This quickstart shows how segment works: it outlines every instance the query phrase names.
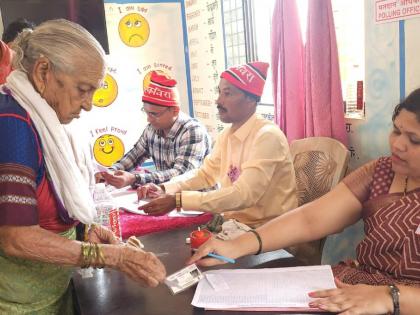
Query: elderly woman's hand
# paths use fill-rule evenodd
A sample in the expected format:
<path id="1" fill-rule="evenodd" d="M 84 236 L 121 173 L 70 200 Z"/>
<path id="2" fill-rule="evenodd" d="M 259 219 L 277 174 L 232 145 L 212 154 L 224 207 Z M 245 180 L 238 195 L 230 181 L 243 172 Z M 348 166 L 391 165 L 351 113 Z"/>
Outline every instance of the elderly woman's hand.
<path id="1" fill-rule="evenodd" d="M 88 232 L 88 241 L 93 243 L 112 244 L 120 244 L 121 242 L 115 235 L 111 230 L 103 226 L 94 224 L 96 225 L 91 226 Z"/>
<path id="2" fill-rule="evenodd" d="M 117 264 L 117 268 L 135 280 L 147 286 L 155 287 L 166 278 L 166 271 L 164 266 L 158 258 L 152 253 L 143 251 L 139 248 L 132 246 L 125 246 L 120 248 L 119 260 Z"/>
<path id="3" fill-rule="evenodd" d="M 337 313 L 340 315 L 375 315 L 391 313 L 393 312 L 393 303 L 387 286 L 376 286 L 360 284 L 356 285 L 348 285 L 337 279 L 335 280 L 338 289 L 321 290 L 309 293 L 309 296 L 316 299 L 309 303 L 309 307 L 318 308 L 327 311 Z"/>

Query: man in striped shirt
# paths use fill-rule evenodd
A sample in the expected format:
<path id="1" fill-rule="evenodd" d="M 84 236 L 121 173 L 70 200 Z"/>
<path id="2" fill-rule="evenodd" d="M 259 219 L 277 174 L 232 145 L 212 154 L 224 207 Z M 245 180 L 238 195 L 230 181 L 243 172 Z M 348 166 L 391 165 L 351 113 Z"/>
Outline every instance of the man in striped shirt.
<path id="1" fill-rule="evenodd" d="M 160 185 L 146 184 L 137 190 L 139 198 L 155 198 L 150 202 L 139 207 L 147 213 L 153 215 L 162 215 L 174 209 L 195 210 L 216 213 L 222 213 L 225 220 L 233 219 L 249 226 L 255 228 L 297 206 L 295 175 L 287 139 L 277 125 L 260 117 L 256 113 L 257 104 L 262 94 L 269 65 L 264 62 L 255 61 L 244 65 L 232 67 L 222 72 L 218 88 L 220 92 L 216 102 L 220 120 L 231 125 L 223 130 L 218 136 L 211 154 L 206 158 L 202 166 L 195 172 L 190 172 L 185 176 Z M 201 191 L 218 183 L 220 188 L 210 191 Z"/>
<path id="2" fill-rule="evenodd" d="M 101 173 L 105 180 L 110 184 L 118 188 L 130 185 L 137 186 L 149 183 L 159 184 L 170 180 L 174 177 L 193 169 L 199 168 L 205 157 L 210 151 L 211 145 L 211 140 L 204 126 L 194 119 L 180 111 L 178 93 L 175 80 L 154 70 L 151 74 L 151 81 L 144 93 L 142 98 L 143 104 L 142 110 L 146 113 L 149 123 L 144 130 L 142 135 L 134 146 L 122 159 L 110 167 L 115 172 Z M 134 172 L 147 158 L 152 158 L 157 169 L 153 172 Z"/>

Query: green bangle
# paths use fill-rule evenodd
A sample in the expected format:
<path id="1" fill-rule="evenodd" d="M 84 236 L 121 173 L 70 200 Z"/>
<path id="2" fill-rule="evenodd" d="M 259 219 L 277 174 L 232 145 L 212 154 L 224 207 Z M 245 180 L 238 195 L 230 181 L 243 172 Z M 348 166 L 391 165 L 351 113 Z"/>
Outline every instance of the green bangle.
<path id="1" fill-rule="evenodd" d="M 247 232 L 249 232 L 253 233 L 256 237 L 258 241 L 259 245 L 258 251 L 257 251 L 255 255 L 259 255 L 261 253 L 262 249 L 262 240 L 259 234 L 256 230 L 252 229 Z"/>

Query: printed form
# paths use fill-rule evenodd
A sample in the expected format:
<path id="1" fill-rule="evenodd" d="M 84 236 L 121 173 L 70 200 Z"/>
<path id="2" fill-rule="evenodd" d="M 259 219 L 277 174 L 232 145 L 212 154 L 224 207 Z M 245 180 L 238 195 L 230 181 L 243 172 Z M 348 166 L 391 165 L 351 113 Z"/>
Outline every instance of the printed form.
<path id="1" fill-rule="evenodd" d="M 336 288 L 331 268 L 328 264 L 320 266 L 313 266 L 280 268 L 229 270 L 212 270 L 204 273 L 204 277 L 198 284 L 192 303 L 193 306 L 209 309 L 227 309 L 258 310 L 258 308 L 265 310 L 272 308 L 280 310 L 285 309 L 291 310 L 296 309 L 301 309 L 317 311 L 308 307 L 308 303 L 312 300 L 308 295 L 309 292 L 323 289 Z"/>

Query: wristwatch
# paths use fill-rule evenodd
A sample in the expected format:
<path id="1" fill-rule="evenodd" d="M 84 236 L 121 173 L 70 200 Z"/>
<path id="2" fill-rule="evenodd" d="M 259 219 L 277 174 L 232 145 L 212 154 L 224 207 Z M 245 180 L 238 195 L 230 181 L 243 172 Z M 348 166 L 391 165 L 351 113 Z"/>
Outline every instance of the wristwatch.
<path id="1" fill-rule="evenodd" d="M 399 301 L 400 292 L 397 286 L 393 284 L 391 284 L 390 286 L 389 284 L 390 293 L 393 303 L 393 308 L 394 310 L 392 314 L 394 315 L 398 315 L 400 314 L 400 310 Z"/>
<path id="2" fill-rule="evenodd" d="M 134 176 L 135 176 L 135 180 L 133 184 L 140 185 L 141 185 L 141 180 L 142 182 L 141 175 L 139 173 L 135 173 Z"/>

